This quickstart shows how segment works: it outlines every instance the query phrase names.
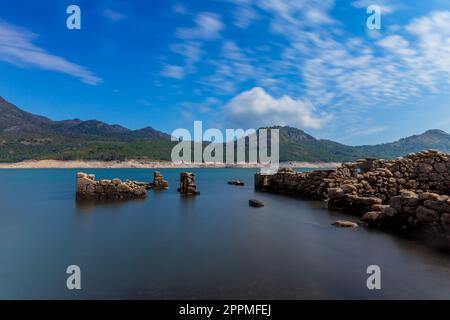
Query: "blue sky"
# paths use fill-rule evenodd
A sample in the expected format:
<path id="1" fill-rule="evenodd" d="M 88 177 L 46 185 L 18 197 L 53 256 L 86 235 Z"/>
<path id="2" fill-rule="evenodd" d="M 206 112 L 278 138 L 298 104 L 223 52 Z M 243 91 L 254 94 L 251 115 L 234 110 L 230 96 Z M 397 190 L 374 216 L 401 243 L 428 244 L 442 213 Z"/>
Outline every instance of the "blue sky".
<path id="1" fill-rule="evenodd" d="M 135 129 L 150 126 L 169 133 L 176 128 L 193 128 L 193 120 L 202 120 L 205 127 L 230 128 L 255 128 L 268 125 L 290 125 L 304 130 L 320 138 L 327 138 L 350 144 L 371 144 L 389 141 L 434 128 L 450 131 L 450 2 L 446 0 L 391 0 L 188 0 L 115 1 L 61 0 L 33 1 L 16 0 L 0 3 L 0 95 L 29 111 L 56 119 L 97 119 Z M 68 30 L 66 26 L 66 8 L 74 3 L 81 8 L 81 30 Z M 382 8 L 381 30 L 368 30 L 366 8 L 373 3 Z"/>

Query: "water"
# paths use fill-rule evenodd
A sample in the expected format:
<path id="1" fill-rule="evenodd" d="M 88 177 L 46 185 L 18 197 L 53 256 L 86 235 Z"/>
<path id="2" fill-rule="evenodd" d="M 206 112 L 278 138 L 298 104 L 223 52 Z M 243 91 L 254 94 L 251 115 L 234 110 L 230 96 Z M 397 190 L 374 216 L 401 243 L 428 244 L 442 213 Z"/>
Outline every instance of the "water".
<path id="1" fill-rule="evenodd" d="M 76 203 L 75 198 L 75 169 L 33 170 L 0 170 L 0 299 L 62 298 L 67 299 L 101 298 L 127 299 L 347 299 L 450 298 L 450 258 L 449 254 L 410 240 L 379 231 L 364 229 L 339 229 L 329 225 L 337 219 L 356 220 L 353 216 L 328 211 L 323 203 L 304 201 L 284 196 L 255 192 L 253 188 L 253 169 L 196 169 L 200 197 L 182 198 L 176 191 L 180 169 L 160 170 L 172 187 L 167 191 L 149 191 L 147 199 L 123 202 L 95 203 Z M 119 178 L 149 181 L 152 176 L 152 169 L 96 169 L 83 171 L 96 174 L 98 178 Z M 82 291 L 70 291 L 66 289 L 66 267 L 73 264 L 81 266 Z M 369 291 L 366 286 L 366 267 L 373 264 L 380 265 L 382 290 Z M 266 206 L 259 209 L 248 207 L 250 197 L 264 201 Z M 247 182 L 245 187 L 229 186 L 228 179 L 239 179 Z"/>

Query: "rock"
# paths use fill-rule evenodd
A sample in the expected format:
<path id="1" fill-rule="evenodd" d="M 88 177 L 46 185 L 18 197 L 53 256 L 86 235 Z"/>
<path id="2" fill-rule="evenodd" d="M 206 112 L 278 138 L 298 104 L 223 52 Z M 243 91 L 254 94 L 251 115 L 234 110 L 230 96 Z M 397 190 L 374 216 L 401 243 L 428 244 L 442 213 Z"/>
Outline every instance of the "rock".
<path id="1" fill-rule="evenodd" d="M 387 217 L 393 217 L 399 212 L 396 209 L 389 206 L 383 209 L 382 214 Z"/>
<path id="2" fill-rule="evenodd" d="M 402 209 L 402 207 L 403 201 L 402 196 L 395 196 L 390 199 L 390 206 L 395 209 L 399 211 L 403 210 Z"/>
<path id="3" fill-rule="evenodd" d="M 341 186 L 342 191 L 347 194 L 347 193 L 351 193 L 352 194 L 357 192 L 357 188 L 353 185 L 349 184 L 345 184 Z"/>
<path id="4" fill-rule="evenodd" d="M 252 199 L 250 199 L 249 202 L 249 206 L 258 208 L 263 207 L 264 207 L 264 203 L 258 200 Z"/>
<path id="5" fill-rule="evenodd" d="M 435 171 L 442 174 L 443 173 L 447 172 L 447 168 L 445 164 L 446 163 L 436 163 L 434 166 Z"/>
<path id="6" fill-rule="evenodd" d="M 381 215 L 381 212 L 379 211 L 371 211 L 366 213 L 365 213 L 361 219 L 365 222 L 369 224 L 369 225 L 374 223 L 378 221 Z"/>
<path id="7" fill-rule="evenodd" d="M 432 172 L 434 167 L 427 163 L 421 163 L 417 166 L 417 170 L 420 174 L 421 173 L 427 174 Z"/>
<path id="8" fill-rule="evenodd" d="M 421 222 L 429 223 L 438 221 L 439 219 L 439 215 L 435 210 L 427 208 L 423 206 L 419 206 L 416 210 L 416 216 L 418 221 Z"/>
<path id="9" fill-rule="evenodd" d="M 335 199 L 341 199 L 345 197 L 345 195 L 344 191 L 340 188 L 330 188 L 328 191 L 328 196 L 329 198 L 334 200 Z"/>
<path id="10" fill-rule="evenodd" d="M 358 224 L 354 223 L 354 222 L 342 220 L 337 220 L 339 221 L 335 221 L 332 225 L 337 227 L 344 228 L 354 228 L 358 227 Z"/>
<path id="11" fill-rule="evenodd" d="M 238 186 L 245 186 L 245 183 L 243 181 L 237 180 L 231 180 L 227 182 L 229 183 L 227 184 Z"/>
<path id="12" fill-rule="evenodd" d="M 437 201 L 428 200 L 424 201 L 424 206 L 426 207 L 437 211 L 446 212 L 450 213 L 450 205 L 446 203 L 448 202 L 446 200 L 442 201 Z"/>
<path id="13" fill-rule="evenodd" d="M 381 173 L 385 173 L 383 174 L 388 177 L 392 177 L 394 176 L 390 170 L 385 168 L 378 168 L 377 171 Z"/>
<path id="14" fill-rule="evenodd" d="M 441 223 L 444 224 L 449 224 L 450 226 L 450 213 L 445 213 L 441 215 Z"/>
<path id="15" fill-rule="evenodd" d="M 375 197 L 364 197 L 356 196 L 352 198 L 353 203 L 356 205 L 362 206 L 369 207 L 376 204 L 382 204 L 382 199 Z"/>
<path id="16" fill-rule="evenodd" d="M 419 194 L 419 199 L 422 200 L 431 200 L 438 201 L 439 199 L 439 194 L 427 192 Z"/>
<path id="17" fill-rule="evenodd" d="M 378 204 L 374 204 L 373 206 L 372 204 L 371 211 L 375 211 L 380 212 L 386 207 L 386 205 Z"/>
<path id="18" fill-rule="evenodd" d="M 403 199 L 414 198 L 418 198 L 418 196 L 415 192 L 408 190 L 402 190 L 401 192 L 401 196 Z"/>

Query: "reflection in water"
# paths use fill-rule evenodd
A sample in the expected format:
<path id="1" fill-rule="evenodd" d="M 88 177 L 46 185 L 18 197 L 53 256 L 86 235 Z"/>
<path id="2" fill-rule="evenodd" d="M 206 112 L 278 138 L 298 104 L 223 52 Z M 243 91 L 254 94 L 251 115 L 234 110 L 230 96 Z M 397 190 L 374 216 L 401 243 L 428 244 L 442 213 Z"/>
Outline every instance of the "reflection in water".
<path id="1" fill-rule="evenodd" d="M 75 206 L 77 214 L 94 213 L 100 208 L 103 210 L 110 212 L 119 212 L 120 208 L 127 204 L 138 203 L 138 202 L 145 203 L 145 199 L 138 198 L 136 199 L 128 199 L 112 201 L 110 200 L 75 200 L 76 205 Z"/>
<path id="2" fill-rule="evenodd" d="M 339 219 L 357 221 L 357 217 L 339 212 L 328 211 L 324 202 L 305 201 L 286 196 L 255 192 L 252 187 L 254 170 L 244 169 L 194 169 L 201 196 L 183 197 L 176 191 L 180 169 L 160 170 L 170 184 L 171 189 L 164 191 L 148 191 L 147 198 L 122 201 L 74 201 L 76 170 L 0 170 L 0 195 L 0 298 L 87 298 L 132 299 L 142 298 L 159 299 L 307 299 L 330 298 L 335 299 L 450 298 L 450 255 L 426 246 L 420 241 L 361 227 L 351 230 L 334 228 L 331 223 Z M 89 170 L 100 179 L 116 177 L 143 181 L 151 176 L 152 170 L 140 169 L 116 169 L 112 170 Z M 83 277 L 83 291 L 74 293 L 65 289 L 67 265 L 80 265 Z M 373 264 L 379 265 L 382 273 L 382 291 L 368 291 L 366 285 L 366 267 Z M 253 198 L 263 201 L 266 207 L 256 209 L 248 207 L 248 200 Z M 247 187 L 237 188 L 226 184 L 231 179 L 243 180 Z M 30 265 L 36 267 L 30 272 Z"/>

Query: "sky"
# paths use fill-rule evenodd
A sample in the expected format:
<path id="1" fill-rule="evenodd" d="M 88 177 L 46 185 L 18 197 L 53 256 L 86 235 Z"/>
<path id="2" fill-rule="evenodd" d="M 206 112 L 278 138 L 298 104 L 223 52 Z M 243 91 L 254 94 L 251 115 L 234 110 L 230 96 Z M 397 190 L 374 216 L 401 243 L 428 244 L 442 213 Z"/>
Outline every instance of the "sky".
<path id="1" fill-rule="evenodd" d="M 289 125 L 303 130 L 319 138 L 325 138 L 352 145 L 384 143 L 431 129 L 450 130 L 450 1 L 446 0 L 210 0 L 137 0 L 129 1 L 57 0 L 35 1 L 16 0 L 0 2 L 0 95 L 25 110 L 57 120 L 78 118 L 83 120 L 96 119 L 134 129 L 150 126 L 169 133 L 178 128 L 193 130 L 193 120 L 202 120 L 204 128 L 256 128 L 273 125 Z M 81 30 L 71 30 L 66 27 L 67 7 L 75 4 L 81 9 Z M 381 10 L 381 28 L 372 30 L 367 27 L 369 5 L 378 5 Z"/>

